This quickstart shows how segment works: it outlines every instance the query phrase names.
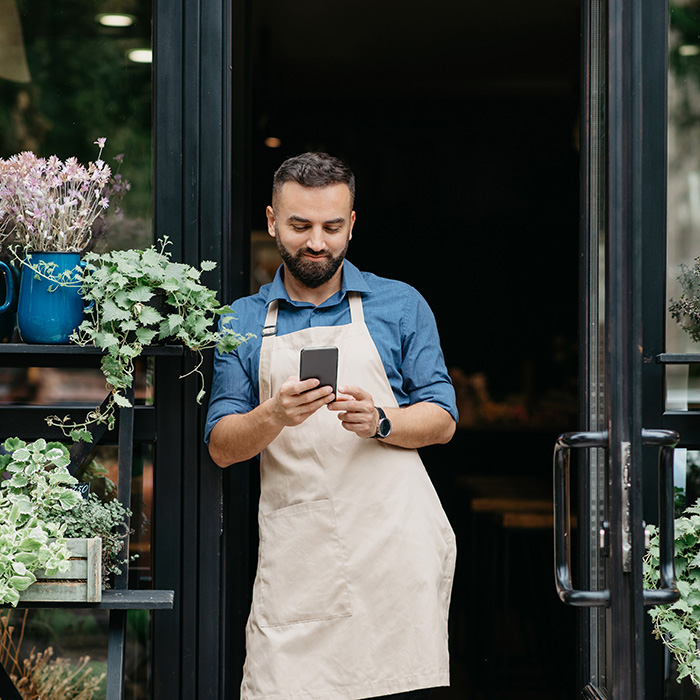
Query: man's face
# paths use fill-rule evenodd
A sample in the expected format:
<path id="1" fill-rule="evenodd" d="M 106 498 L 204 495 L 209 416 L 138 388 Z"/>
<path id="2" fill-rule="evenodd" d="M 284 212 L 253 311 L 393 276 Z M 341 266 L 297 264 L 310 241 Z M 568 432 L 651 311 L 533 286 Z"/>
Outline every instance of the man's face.
<path id="1" fill-rule="evenodd" d="M 337 184 L 322 188 L 308 188 L 293 182 L 286 182 L 275 199 L 273 207 L 267 207 L 268 233 L 276 239 L 277 245 L 286 267 L 294 278 L 310 289 L 314 289 L 331 280 L 338 271 L 345 257 L 355 220 L 355 213 L 352 209 L 351 192 L 345 184 Z"/>

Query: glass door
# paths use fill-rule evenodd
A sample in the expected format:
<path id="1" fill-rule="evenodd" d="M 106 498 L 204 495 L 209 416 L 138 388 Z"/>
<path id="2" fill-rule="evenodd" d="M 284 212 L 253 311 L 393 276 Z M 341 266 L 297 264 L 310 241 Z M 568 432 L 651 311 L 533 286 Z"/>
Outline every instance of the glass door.
<path id="1" fill-rule="evenodd" d="M 657 663 L 645 608 L 677 600 L 673 563 L 673 449 L 679 437 L 666 423 L 658 402 L 663 385 L 663 334 L 656 332 L 665 315 L 665 174 L 667 10 L 664 3 L 639 3 L 632 0 L 589 0 L 584 6 L 584 92 L 582 120 L 582 184 L 581 431 L 562 434 L 555 448 L 555 551 L 557 591 L 564 603 L 580 608 L 581 697 L 623 700 L 661 697 L 655 678 Z M 660 585 L 645 591 L 642 561 L 645 553 L 645 524 L 660 525 Z M 572 529 L 571 500 L 573 491 L 578 494 L 577 530 Z"/>

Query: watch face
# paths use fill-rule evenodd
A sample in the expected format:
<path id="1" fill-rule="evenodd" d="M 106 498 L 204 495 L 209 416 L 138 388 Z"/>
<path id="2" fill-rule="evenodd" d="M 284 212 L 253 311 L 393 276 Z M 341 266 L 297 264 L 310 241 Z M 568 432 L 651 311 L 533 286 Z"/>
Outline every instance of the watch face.
<path id="1" fill-rule="evenodd" d="M 379 422 L 378 427 L 378 436 L 382 438 L 386 437 L 390 434 L 391 430 L 391 425 L 390 421 L 386 418 L 382 418 Z"/>

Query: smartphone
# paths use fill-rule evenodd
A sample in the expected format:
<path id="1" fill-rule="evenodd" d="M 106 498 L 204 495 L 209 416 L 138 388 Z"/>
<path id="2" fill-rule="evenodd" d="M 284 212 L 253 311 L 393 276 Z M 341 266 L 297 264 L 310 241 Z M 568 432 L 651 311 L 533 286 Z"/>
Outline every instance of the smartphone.
<path id="1" fill-rule="evenodd" d="M 338 392 L 337 391 L 338 348 L 334 346 L 332 347 L 306 347 L 301 349 L 300 354 L 300 380 L 311 378 L 317 378 L 320 382 L 320 386 L 331 386 L 334 394 Z"/>

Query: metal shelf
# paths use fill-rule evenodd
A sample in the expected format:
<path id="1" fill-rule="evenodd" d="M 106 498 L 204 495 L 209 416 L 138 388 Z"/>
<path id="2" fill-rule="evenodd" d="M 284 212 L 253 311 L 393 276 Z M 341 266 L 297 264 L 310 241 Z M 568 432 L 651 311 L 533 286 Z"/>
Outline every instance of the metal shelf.
<path id="1" fill-rule="evenodd" d="M 18 607 L 29 608 L 58 608 L 105 609 L 109 611 L 107 689 L 106 700 L 124 700 L 124 664 L 127 611 L 132 609 L 159 610 L 172 609 L 174 604 L 174 590 L 128 590 L 128 536 L 125 545 L 125 560 L 121 561 L 122 573 L 115 578 L 115 588 L 103 591 L 102 601 L 98 603 L 50 603 L 44 602 L 20 603 Z M 119 449 L 118 479 L 117 488 L 120 501 L 127 509 L 130 504 L 134 439 L 155 439 L 155 407 L 134 407 L 133 388 L 126 393 L 133 406 L 119 409 L 118 426 L 114 436 L 106 433 L 103 425 L 93 433 L 93 441 L 116 439 Z M 13 367 L 97 367 L 103 352 L 97 348 L 72 345 L 33 345 L 21 344 L 0 344 L 0 366 Z M 14 415 L 23 419 L 30 418 L 26 423 L 15 421 L 12 433 L 22 437 L 38 429 L 36 425 L 43 414 L 70 412 L 71 408 L 60 404 L 46 406 L 4 406 L 0 412 L 5 430 L 9 427 L 10 417 Z M 0 663 L 0 696 L 5 700 L 23 700 L 3 666 Z M 181 356 L 185 350 L 181 345 L 144 346 L 143 356 Z M 92 446 L 85 443 L 75 443 L 71 449 L 71 471 L 86 459 Z M 73 407 L 85 412 L 85 406 Z M 130 528 L 127 517 L 126 527 L 127 533 Z"/>
<path id="2" fill-rule="evenodd" d="M 691 364 L 700 364 L 700 353 L 662 353 L 657 355 L 655 359 L 658 364 L 672 364 L 676 365 Z"/>

